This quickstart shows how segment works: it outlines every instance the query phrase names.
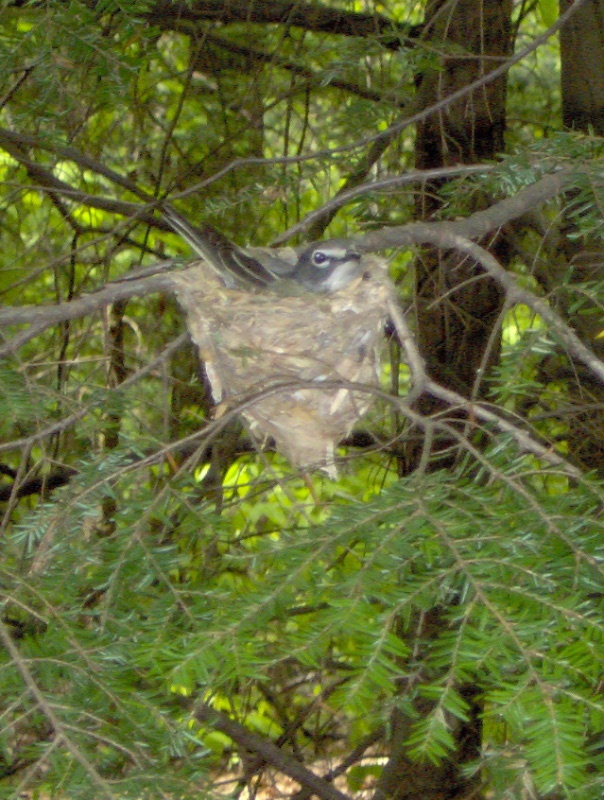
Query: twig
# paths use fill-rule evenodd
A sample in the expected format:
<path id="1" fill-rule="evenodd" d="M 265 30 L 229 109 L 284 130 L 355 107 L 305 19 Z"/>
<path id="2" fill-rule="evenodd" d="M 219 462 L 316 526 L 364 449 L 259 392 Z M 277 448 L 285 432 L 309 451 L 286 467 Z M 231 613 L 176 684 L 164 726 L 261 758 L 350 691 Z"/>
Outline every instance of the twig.
<path id="1" fill-rule="evenodd" d="M 199 722 L 210 725 L 230 737 L 236 744 L 245 749 L 259 755 L 267 762 L 305 787 L 324 800 L 351 800 L 349 795 L 342 793 L 327 781 L 317 775 L 294 758 L 283 751 L 270 741 L 251 732 L 244 726 L 217 710 L 206 704 L 201 704 L 195 708 L 194 716 Z"/>

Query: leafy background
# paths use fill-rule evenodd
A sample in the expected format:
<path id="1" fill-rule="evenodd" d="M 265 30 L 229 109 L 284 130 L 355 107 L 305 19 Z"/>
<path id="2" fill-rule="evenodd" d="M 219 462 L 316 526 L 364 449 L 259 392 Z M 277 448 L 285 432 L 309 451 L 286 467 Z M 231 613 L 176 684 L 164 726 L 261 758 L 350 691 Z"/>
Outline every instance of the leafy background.
<path id="1" fill-rule="evenodd" d="M 188 346 L 179 309 L 171 295 L 145 292 L 50 326 L 3 325 L 7 356 L 0 374 L 2 478 L 0 793 L 1 797 L 191 797 L 258 792 L 275 772 L 297 777 L 300 797 L 314 794 L 340 800 L 359 791 L 381 798 L 600 798 L 602 794 L 602 543 L 601 380 L 539 311 L 537 297 L 596 354 L 602 347 L 601 213 L 602 203 L 601 132 L 595 123 L 573 132 L 562 124 L 561 65 L 555 37 L 541 36 L 558 18 L 557 3 L 496 4 L 512 13 L 508 47 L 529 52 L 508 72 L 504 150 L 492 157 L 440 163 L 453 171 L 427 186 L 438 201 L 431 220 L 464 220 L 564 169 L 565 189 L 544 198 L 511 232 L 506 254 L 484 240 L 525 294 L 496 308 L 484 338 L 501 346 L 475 345 L 485 368 L 471 389 L 437 372 L 435 378 L 458 393 L 457 403 L 428 408 L 405 400 L 413 380 L 403 348 L 391 331 L 384 344 L 383 395 L 341 451 L 340 479 L 298 474 L 276 452 L 258 452 L 233 416 L 217 432 L 196 353 Z M 429 38 L 429 19 L 483 9 L 480 3 L 299 3 L 297 18 L 284 18 L 285 4 L 128 2 L 1 3 L 1 295 L 5 308 L 58 306 L 93 293 L 130 271 L 189 250 L 153 216 L 153 200 L 167 197 L 192 219 L 204 218 L 241 243 L 268 243 L 343 189 L 413 170 L 422 129 L 397 124 L 416 111 L 422 76 L 446 76 L 463 46 Z M 368 186 L 339 211 L 312 223 L 294 240 L 390 230 L 417 217 L 421 181 L 385 189 Z M 420 247 L 403 236 L 388 249 L 393 280 L 431 374 L 438 335 L 421 314 Z M 467 278 L 461 265 L 450 265 L 436 293 L 442 300 L 470 279 L 472 308 L 481 316 L 480 280 Z M 321 778 L 311 789 L 301 764 Z M 508 429 L 480 414 L 488 408 Z M 436 298 L 427 317 L 440 318 Z"/>

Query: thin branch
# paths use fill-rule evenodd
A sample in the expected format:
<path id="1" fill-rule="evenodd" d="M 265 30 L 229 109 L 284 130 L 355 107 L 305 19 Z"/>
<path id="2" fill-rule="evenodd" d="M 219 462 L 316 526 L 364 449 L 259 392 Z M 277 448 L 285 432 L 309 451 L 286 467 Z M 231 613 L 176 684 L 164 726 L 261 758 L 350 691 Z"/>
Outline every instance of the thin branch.
<path id="1" fill-rule="evenodd" d="M 353 175 L 347 182 L 345 188 L 331 199 L 318 208 L 310 212 L 301 220 L 289 228 L 273 240 L 272 245 L 281 245 L 294 236 L 306 230 L 312 231 L 311 239 L 320 234 L 314 230 L 316 226 L 324 227 L 329 223 L 338 209 L 357 197 L 373 193 L 386 191 L 410 184 L 423 183 L 434 179 L 458 177 L 462 175 L 482 174 L 496 170 L 496 166 L 489 164 L 464 165 L 460 164 L 450 167 L 442 167 L 425 170 L 413 170 L 399 175 L 389 176 L 357 185 L 352 180 Z M 396 231 L 405 226 L 400 226 L 391 229 Z"/>
<path id="2" fill-rule="evenodd" d="M 389 281 L 389 289 L 387 301 L 387 307 L 388 313 L 394 325 L 399 340 L 405 351 L 406 359 L 412 376 L 413 389 L 404 400 L 410 404 L 421 395 L 425 388 L 427 378 L 424 360 L 420 353 L 414 338 L 407 324 L 404 314 L 401 309 L 394 285 Z"/>
<path id="3" fill-rule="evenodd" d="M 352 237 L 361 249 L 370 252 L 399 247 L 411 244 L 426 243 L 422 238 L 429 227 L 435 237 L 440 235 L 436 232 L 442 229 L 447 236 L 453 233 L 470 240 L 479 239 L 507 224 L 512 220 L 517 219 L 560 194 L 569 188 L 575 179 L 575 172 L 570 166 L 546 175 L 528 186 L 521 189 L 513 196 L 504 198 L 486 209 L 478 211 L 465 218 L 444 222 L 414 222 L 396 226 L 385 227 L 357 237 Z M 422 180 L 433 177 L 430 173 L 434 172 L 436 177 L 442 177 L 444 170 L 439 169 L 410 174 Z M 370 191 L 371 184 L 365 184 L 366 191 Z M 447 248 L 456 245 L 445 244 Z"/>
<path id="4" fill-rule="evenodd" d="M 203 436 L 204 441 L 214 437 L 221 428 L 231 419 L 260 400 L 284 392 L 290 392 L 297 389 L 310 389 L 321 392 L 342 389 L 372 395 L 397 406 L 403 415 L 415 424 L 423 428 L 440 423 L 413 410 L 410 406 L 416 397 L 416 392 L 420 387 L 419 382 L 412 393 L 403 398 L 397 397 L 375 386 L 339 380 L 319 382 L 315 381 L 289 380 L 259 391 L 233 399 L 232 403 L 219 418 L 207 423 L 204 428 L 173 444 L 168 445 L 161 451 L 124 469 L 143 467 L 156 462 L 163 453 Z M 475 418 L 491 424 L 500 431 L 513 437 L 522 450 L 533 454 L 547 463 L 562 469 L 570 476 L 577 478 L 583 473 L 569 462 L 549 444 L 543 444 L 528 431 L 511 421 L 509 414 L 505 416 L 499 409 L 497 414 L 483 403 L 475 403 L 423 376 L 421 388 L 453 406 L 464 409 Z M 418 363 L 415 367 L 420 377 L 423 373 L 423 367 Z M 402 331 L 397 330 L 398 335 L 404 337 L 404 331 L 409 329 L 404 325 Z M 410 351 L 417 348 L 410 343 Z M 525 420 L 521 420 L 523 424 L 527 424 Z"/>
<path id="5" fill-rule="evenodd" d="M 344 773 L 363 758 L 367 749 L 380 741 L 384 738 L 386 731 L 386 726 L 380 726 L 365 737 L 352 750 L 337 766 L 330 770 L 323 776 L 325 780 L 332 781 Z M 305 787 L 291 797 L 291 800 L 307 800 L 312 794 L 308 787 Z"/>
<path id="6" fill-rule="evenodd" d="M 230 737 L 239 746 L 260 756 L 268 763 L 296 781 L 324 800 L 350 800 L 350 796 L 341 792 L 330 783 L 317 775 L 291 756 L 275 745 L 269 740 L 261 737 L 251 732 L 244 726 L 217 710 L 206 704 L 200 704 L 195 709 L 194 716 L 201 724 L 208 724 Z"/>
<path id="7" fill-rule="evenodd" d="M 268 53 L 236 43 L 232 40 L 210 34 L 204 34 L 205 40 L 212 43 L 225 50 L 241 57 L 241 62 L 245 59 L 262 64 L 268 64 L 305 78 L 308 85 L 315 84 L 325 88 L 336 88 L 375 102 L 385 102 L 396 108 L 408 108 L 410 104 L 409 99 L 396 92 L 372 90 L 360 84 L 335 78 L 330 78 L 328 83 L 325 82 L 324 74 L 291 60 L 279 57 L 272 53 Z M 240 62 L 239 67 L 241 72 L 250 71 L 248 67 Z"/>
<path id="8" fill-rule="evenodd" d="M 481 403 L 473 403 L 463 396 L 438 384 L 428 378 L 425 385 L 425 390 L 435 397 L 444 401 L 450 405 L 465 409 L 476 418 L 492 424 L 502 432 L 512 436 L 523 451 L 532 453 L 540 459 L 556 467 L 562 468 L 567 475 L 576 478 L 581 477 L 582 472 L 556 452 L 552 445 L 543 445 L 534 438 L 530 434 L 506 419 L 499 413 L 495 413 L 487 408 Z"/>
<path id="9" fill-rule="evenodd" d="M 276 24 L 329 34 L 377 39 L 386 47 L 398 50 L 402 39 L 417 33 L 418 29 L 407 24 L 402 25 L 379 13 L 368 14 L 336 8 L 324 4 L 285 0 L 230 0 L 226 3 L 222 0 L 198 0 L 194 3 L 163 0 L 156 3 L 150 11 L 145 15 L 149 22 L 164 30 L 183 30 L 188 33 L 197 29 L 199 23 L 206 20 L 219 22 L 224 25 L 239 22 L 261 24 Z"/>
<path id="10" fill-rule="evenodd" d="M 413 223 L 405 227 L 407 235 L 418 244 L 432 244 L 442 248 L 454 249 L 465 253 L 481 265 L 490 276 L 494 278 L 505 291 L 509 304 L 523 303 L 527 305 L 547 322 L 570 352 L 604 382 L 604 362 L 595 355 L 563 320 L 546 302 L 532 293 L 520 287 L 513 276 L 503 268 L 489 251 L 456 232 L 455 223 Z"/>
<path id="11" fill-rule="evenodd" d="M 154 273 L 143 278 L 120 280 L 108 283 L 101 289 L 71 301 L 54 305 L 32 305 L 0 309 L 0 327 L 25 324 L 31 324 L 30 328 L 10 340 L 0 348 L 0 356 L 6 356 L 15 352 L 25 343 L 52 325 L 81 317 L 99 310 L 117 301 L 136 297 L 142 297 L 155 292 L 169 292 L 174 290 L 174 284 L 167 271 L 174 266 L 175 261 L 171 259 L 163 262 L 158 262 L 153 269 Z"/>
<path id="12" fill-rule="evenodd" d="M 91 403 L 82 406 L 75 412 L 67 417 L 53 423 L 49 426 L 30 435 L 10 442 L 0 443 L 0 452 L 20 450 L 30 447 L 37 442 L 68 429 L 85 416 L 98 404 Z M 130 387 L 167 360 L 188 341 L 188 333 L 182 333 L 165 347 L 157 356 L 123 381 L 117 386 L 113 388 L 113 392 L 119 392 Z M 20 482 L 17 475 L 16 483 Z"/>
<path id="13" fill-rule="evenodd" d="M 54 730 L 55 736 L 63 742 L 71 755 L 90 776 L 103 794 L 112 800 L 116 800 L 116 795 L 111 791 L 110 787 L 97 771 L 93 765 L 71 738 L 67 734 L 64 727 L 36 682 L 26 662 L 22 657 L 3 621 L 0 618 L 0 638 L 10 657 L 12 663 L 20 674 L 24 683 L 40 711 L 46 718 Z"/>
<path id="14" fill-rule="evenodd" d="M 352 171 L 348 175 L 343 185 L 331 202 L 326 203 L 317 210 L 311 225 L 306 217 L 306 223 L 310 240 L 321 238 L 325 230 L 334 217 L 338 209 L 348 200 L 355 196 L 355 189 L 358 189 L 373 167 L 380 159 L 396 136 L 392 136 L 372 143 L 367 152 Z"/>
<path id="15" fill-rule="evenodd" d="M 27 170 L 28 175 L 42 189 L 52 195 L 59 195 L 94 208 L 120 214 L 128 218 L 132 218 L 169 232 L 171 227 L 160 218 L 156 217 L 145 208 L 138 204 L 92 194 L 77 189 L 54 175 L 52 171 L 31 160 L 24 152 L 24 146 L 40 147 L 41 143 L 35 139 L 0 127 L 0 146 Z M 151 202 L 156 202 L 146 195 L 127 179 L 80 153 L 76 149 L 57 146 L 52 148 L 55 153 L 64 155 L 75 162 L 104 176 L 139 196 Z"/>
<path id="16" fill-rule="evenodd" d="M 151 198 L 141 190 L 131 180 L 71 146 L 60 145 L 55 141 L 46 140 L 0 127 L 0 146 L 10 152 L 10 148 L 33 148 L 53 153 L 63 159 L 67 159 L 76 163 L 80 166 L 104 177 L 135 195 L 147 200 Z"/>
<path id="17" fill-rule="evenodd" d="M 315 159 L 323 159 L 361 149 L 372 143 L 382 139 L 389 139 L 409 127 L 426 119 L 433 114 L 443 111 L 450 105 L 470 95 L 475 91 L 504 75 L 511 67 L 520 62 L 556 34 L 587 0 L 575 0 L 574 4 L 567 9 L 550 28 L 536 38 L 525 48 L 503 62 L 500 66 L 426 108 L 411 116 L 394 123 L 383 131 L 334 148 L 322 150 L 296 156 L 286 156 L 268 159 L 259 157 L 239 158 L 233 160 L 212 175 L 178 195 L 184 197 L 198 192 L 220 179 L 233 170 L 255 165 L 299 163 Z"/>

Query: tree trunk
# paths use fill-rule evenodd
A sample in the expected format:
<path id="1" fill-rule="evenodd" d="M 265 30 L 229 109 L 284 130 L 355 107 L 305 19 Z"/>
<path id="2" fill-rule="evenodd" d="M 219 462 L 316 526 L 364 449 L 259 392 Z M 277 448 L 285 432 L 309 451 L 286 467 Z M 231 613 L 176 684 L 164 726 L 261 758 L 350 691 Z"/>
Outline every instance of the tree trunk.
<path id="1" fill-rule="evenodd" d="M 561 31 L 561 80 L 563 121 L 566 128 L 604 136 L 604 0 L 589 0 L 578 9 Z M 603 328 L 601 306 L 588 285 L 601 282 L 604 249 L 600 238 L 580 235 L 578 218 L 567 217 L 558 244 L 540 277 L 547 292 L 553 294 L 559 310 L 578 334 L 600 358 L 604 358 L 604 339 L 599 338 Z M 569 402 L 562 423 L 568 426 L 569 457 L 584 469 L 595 470 L 604 477 L 604 388 L 582 364 L 561 357 L 550 359 L 543 367 L 551 381 L 567 381 L 569 386 Z M 569 0 L 560 0 L 561 14 L 572 4 Z M 578 290 L 584 302 L 577 308 Z M 576 195 L 568 195 L 566 199 L 570 205 Z M 580 284 L 588 284 L 584 291 L 580 289 Z"/>
<path id="2" fill-rule="evenodd" d="M 496 328 L 505 298 L 499 288 L 476 263 L 452 251 L 444 253 L 426 247 L 416 261 L 417 338 L 431 377 L 467 397 L 484 395 L 482 377 L 499 358 L 500 334 Z M 438 64 L 421 75 L 418 84 L 418 108 L 427 108 L 495 68 L 511 51 L 510 30 L 511 0 L 432 0 L 427 7 L 425 37 L 431 53 L 438 53 Z M 406 743 L 413 722 L 397 709 L 391 720 L 391 755 L 376 792 L 376 800 L 391 798 L 395 800 L 446 800 L 477 795 L 479 779 L 464 775 L 463 766 L 479 757 L 482 737 L 477 686 L 457 687 L 470 707 L 469 721 L 449 720 L 458 750 L 438 765 L 415 762 L 408 757 Z M 416 166 L 420 169 L 489 160 L 502 151 L 505 122 L 505 78 L 501 78 L 434 113 L 417 127 Z M 418 199 L 416 207 L 419 218 L 430 218 L 442 205 L 437 193 L 443 183 L 431 182 Z M 417 626 L 425 643 L 438 634 L 444 625 L 442 609 L 434 609 L 421 620 L 418 614 Z M 438 443 L 432 468 L 449 466 L 453 460 L 450 441 Z M 441 412 L 443 405 L 429 397 L 421 397 L 417 405 L 422 414 Z M 506 243 L 499 237 L 485 244 L 504 264 L 507 258 Z M 422 445 L 407 451 L 403 472 L 415 469 Z M 486 207 L 488 199 L 477 194 L 469 199 L 468 214 Z M 431 709 L 421 699 L 414 710 L 422 717 Z"/>
<path id="3" fill-rule="evenodd" d="M 431 376 L 446 386 L 468 396 L 474 392 L 484 394 L 483 384 L 478 379 L 499 357 L 499 334 L 491 342 L 491 334 L 502 308 L 503 296 L 499 287 L 473 262 L 454 252 L 439 254 L 434 248 L 426 248 L 417 260 L 416 268 L 418 340 Z M 428 6 L 426 34 L 434 51 L 440 53 L 439 66 L 421 76 L 418 92 L 418 107 L 425 109 L 494 69 L 510 52 L 511 0 L 498 0 L 486 4 L 480 0 L 432 0 Z M 505 78 L 499 78 L 432 115 L 418 126 L 416 149 L 416 165 L 419 170 L 494 159 L 504 148 L 505 108 Z M 416 205 L 418 218 L 429 218 L 439 209 L 441 202 L 437 194 L 441 184 L 433 182 L 426 186 Z M 507 257 L 505 241 L 499 238 L 489 243 L 491 251 L 505 262 Z M 487 199 L 477 195 L 469 199 L 468 214 L 486 207 Z M 425 397 L 419 405 L 426 412 L 439 408 Z"/>
<path id="4" fill-rule="evenodd" d="M 560 34 L 562 107 L 563 121 L 565 127 L 587 132 L 591 129 L 598 136 L 604 135 L 604 3 L 600 0 L 590 0 L 581 6 L 562 29 Z M 560 14 L 564 13 L 573 4 L 572 0 L 560 0 Z"/>

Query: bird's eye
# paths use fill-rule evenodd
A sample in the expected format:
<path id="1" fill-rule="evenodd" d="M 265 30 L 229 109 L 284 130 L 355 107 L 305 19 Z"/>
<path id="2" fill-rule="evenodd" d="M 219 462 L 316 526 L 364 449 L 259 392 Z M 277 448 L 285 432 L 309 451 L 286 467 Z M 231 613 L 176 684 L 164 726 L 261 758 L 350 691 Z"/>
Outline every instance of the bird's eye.
<path id="1" fill-rule="evenodd" d="M 320 267 L 326 266 L 329 261 L 329 256 L 322 251 L 318 250 L 319 251 L 314 252 L 312 256 L 312 262 L 315 266 Z"/>

